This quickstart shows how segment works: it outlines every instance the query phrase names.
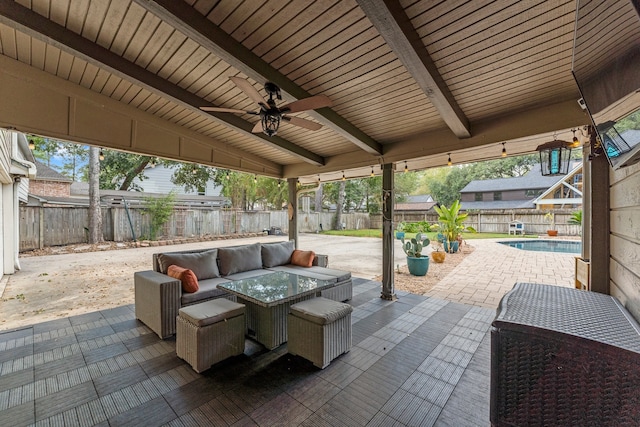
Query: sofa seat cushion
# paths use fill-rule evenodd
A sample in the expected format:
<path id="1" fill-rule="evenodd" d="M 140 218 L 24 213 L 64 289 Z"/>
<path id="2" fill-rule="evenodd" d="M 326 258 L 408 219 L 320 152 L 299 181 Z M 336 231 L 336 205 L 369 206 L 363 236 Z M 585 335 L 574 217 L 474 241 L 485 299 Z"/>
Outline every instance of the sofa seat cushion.
<path id="1" fill-rule="evenodd" d="M 253 270 L 245 271 L 226 276 L 226 279 L 233 281 L 234 280 L 238 280 L 256 277 L 271 273 L 271 271 L 266 269 L 257 269 Z"/>
<path id="2" fill-rule="evenodd" d="M 213 278 L 199 281 L 199 290 L 193 293 L 182 293 L 181 298 L 181 305 L 184 306 L 193 304 L 197 302 L 220 297 L 228 295 L 228 292 L 217 288 L 218 284 L 230 282 L 229 280 L 222 278 Z"/>
<path id="3" fill-rule="evenodd" d="M 280 271 L 288 273 L 291 273 L 320 280 L 325 280 L 331 283 L 336 283 L 337 281 L 336 277 L 324 274 L 319 273 L 314 271 L 315 267 L 307 268 L 289 265 L 283 266 L 278 266 L 270 268 L 269 270 L 274 271 Z"/>
<path id="4" fill-rule="evenodd" d="M 290 314 L 316 324 L 323 325 L 331 324 L 337 320 L 341 319 L 350 314 L 353 310 L 352 306 L 348 304 L 335 301 L 320 297 L 303 301 L 295 304 L 290 307 Z"/>
<path id="5" fill-rule="evenodd" d="M 218 250 L 218 254 L 220 265 L 220 271 L 224 277 L 236 273 L 259 269 L 262 268 L 261 243 L 255 243 L 236 247 L 220 248 Z"/>
<path id="6" fill-rule="evenodd" d="M 201 303 L 182 308 L 179 311 L 180 317 L 197 326 L 202 327 L 223 321 L 244 314 L 245 305 L 222 298 L 215 300 Z"/>
<path id="7" fill-rule="evenodd" d="M 284 242 L 271 243 L 261 244 L 261 251 L 263 267 L 268 268 L 281 265 L 288 264 L 291 262 L 291 257 L 295 247 L 295 241 L 292 240 Z"/>
<path id="8" fill-rule="evenodd" d="M 163 253 L 158 255 L 158 261 L 161 273 L 166 274 L 170 265 L 175 265 L 193 271 L 199 281 L 212 278 L 220 277 L 217 263 L 218 249 L 212 249 L 199 252 L 183 253 L 176 252 L 170 253 Z"/>
<path id="9" fill-rule="evenodd" d="M 339 270 L 316 266 L 308 267 L 302 267 L 290 264 L 286 266 L 281 266 L 295 270 L 294 272 L 301 275 L 308 275 L 309 272 L 333 277 L 337 279 L 337 282 L 342 282 L 351 279 L 351 272 Z"/>

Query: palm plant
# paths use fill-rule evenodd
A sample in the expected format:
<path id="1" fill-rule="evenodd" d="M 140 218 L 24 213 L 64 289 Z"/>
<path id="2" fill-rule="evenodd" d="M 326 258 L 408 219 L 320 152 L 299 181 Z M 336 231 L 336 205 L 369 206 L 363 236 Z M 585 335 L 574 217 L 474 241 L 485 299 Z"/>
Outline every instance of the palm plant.
<path id="1" fill-rule="evenodd" d="M 581 225 L 582 223 L 582 210 L 578 210 L 578 211 L 572 213 L 570 219 L 569 217 L 568 223 L 574 225 Z"/>
<path id="2" fill-rule="evenodd" d="M 476 231 L 473 227 L 464 225 L 463 222 L 467 219 L 468 215 L 467 213 L 459 213 L 461 205 L 459 200 L 455 200 L 449 208 L 444 205 L 434 207 L 439 216 L 438 220 L 440 225 L 440 231 L 444 236 L 446 241 L 451 242 L 456 241 L 461 232 L 467 231 L 476 233 Z"/>

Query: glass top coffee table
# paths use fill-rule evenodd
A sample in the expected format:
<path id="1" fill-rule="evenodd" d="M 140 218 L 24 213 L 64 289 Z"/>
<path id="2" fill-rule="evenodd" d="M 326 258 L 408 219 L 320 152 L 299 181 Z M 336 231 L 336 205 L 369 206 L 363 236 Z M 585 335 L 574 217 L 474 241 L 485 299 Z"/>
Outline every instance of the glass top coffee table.
<path id="1" fill-rule="evenodd" d="M 287 341 L 287 317 L 290 305 L 319 296 L 322 290 L 335 286 L 336 281 L 318 279 L 298 274 L 280 271 L 254 277 L 221 284 L 216 287 L 236 295 L 239 303 L 245 304 L 245 311 L 247 326 L 247 334 L 269 349 L 273 349 Z"/>

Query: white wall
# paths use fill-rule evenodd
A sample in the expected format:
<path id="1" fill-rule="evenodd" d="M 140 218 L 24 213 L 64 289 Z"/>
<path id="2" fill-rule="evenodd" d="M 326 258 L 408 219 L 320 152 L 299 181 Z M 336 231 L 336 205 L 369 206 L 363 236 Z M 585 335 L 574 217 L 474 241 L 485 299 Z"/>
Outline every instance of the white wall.
<path id="1" fill-rule="evenodd" d="M 610 173 L 610 258 L 609 262 L 610 282 L 610 293 L 619 298 L 636 319 L 640 321 L 640 162 L 638 164 Z"/>
<path id="2" fill-rule="evenodd" d="M 145 192 L 161 194 L 167 194 L 174 190 L 176 194 L 193 195 L 198 195 L 197 191 L 188 192 L 182 187 L 174 185 L 171 180 L 174 170 L 158 164 L 155 168 L 147 167 L 144 172 L 148 179 L 142 181 L 137 178 L 133 179 L 133 183 L 141 187 Z M 221 189 L 215 186 L 213 181 L 209 181 L 205 189 L 205 196 L 219 196 Z"/>

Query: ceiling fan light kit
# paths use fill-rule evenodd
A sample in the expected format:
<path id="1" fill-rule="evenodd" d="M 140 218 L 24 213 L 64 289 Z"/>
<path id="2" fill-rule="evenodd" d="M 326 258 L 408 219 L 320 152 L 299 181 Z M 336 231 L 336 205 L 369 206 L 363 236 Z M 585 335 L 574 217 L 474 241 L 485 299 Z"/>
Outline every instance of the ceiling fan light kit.
<path id="1" fill-rule="evenodd" d="M 253 133 L 264 132 L 267 136 L 272 136 L 276 135 L 282 121 L 286 122 L 293 125 L 314 131 L 319 129 L 323 126 L 312 121 L 293 116 L 289 116 L 288 114 L 333 106 L 331 101 L 326 95 L 317 95 L 295 101 L 278 108 L 274 99 L 282 100 L 281 91 L 277 85 L 271 82 L 265 82 L 264 89 L 270 97 L 265 101 L 258 91 L 245 79 L 237 77 L 230 77 L 230 80 L 250 98 L 259 105 L 260 111 L 248 111 L 236 109 L 217 107 L 199 107 L 204 111 L 244 114 L 259 115 L 261 120 L 256 124 L 252 130 Z"/>

